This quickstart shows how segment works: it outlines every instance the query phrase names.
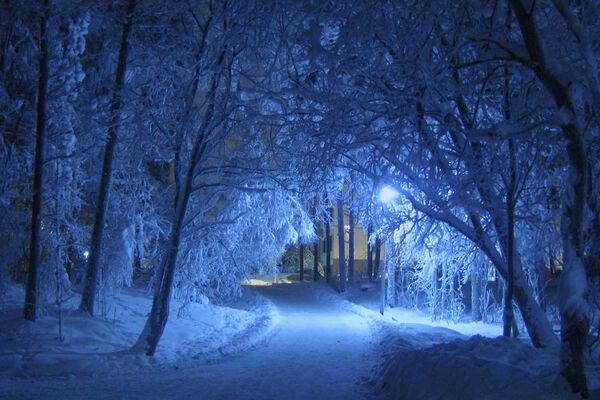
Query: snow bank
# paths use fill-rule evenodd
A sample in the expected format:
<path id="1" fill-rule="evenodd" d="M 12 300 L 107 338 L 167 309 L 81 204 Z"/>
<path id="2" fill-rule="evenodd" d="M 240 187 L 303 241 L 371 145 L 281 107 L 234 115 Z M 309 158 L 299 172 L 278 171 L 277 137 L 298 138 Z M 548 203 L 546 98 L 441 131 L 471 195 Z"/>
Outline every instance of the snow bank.
<path id="1" fill-rule="evenodd" d="M 474 336 L 467 340 L 455 340 L 451 342 L 439 344 L 426 348 L 415 348 L 413 343 L 398 337 L 389 337 L 384 341 L 387 350 L 377 384 L 391 399 L 405 399 L 409 398 L 430 399 L 507 399 L 511 398 L 534 399 L 577 399 L 577 396 L 571 395 L 565 381 L 558 375 L 558 357 L 532 347 L 515 339 L 501 337 L 494 339 L 478 336 Z"/>
<path id="2" fill-rule="evenodd" d="M 0 308 L 0 373 L 20 377 L 41 377 L 94 375 L 108 369 L 140 367 L 151 365 L 185 364 L 187 362 L 210 361 L 254 345 L 267 334 L 277 314 L 268 299 L 245 290 L 244 298 L 237 300 L 245 305 L 243 309 L 235 304 L 228 306 L 191 303 L 184 308 L 182 303 L 172 302 L 170 318 L 156 353 L 152 360 L 142 355 L 131 354 L 128 350 L 135 342 L 142 329 L 151 306 L 151 300 L 144 290 L 127 289 L 113 299 L 111 303 L 103 306 L 104 316 L 92 318 L 77 310 L 79 296 L 71 298 L 63 307 L 62 341 L 58 334 L 58 313 L 54 307 L 48 309 L 47 314 L 34 323 L 22 319 L 23 290 L 19 286 L 11 285 Z"/>
<path id="3" fill-rule="evenodd" d="M 374 386 L 375 391 L 384 393 L 385 398 L 396 399 L 540 399 L 579 399 L 571 394 L 568 386 L 559 373 L 559 356 L 532 347 L 527 339 L 503 338 L 501 325 L 468 322 L 432 321 L 429 316 L 418 311 L 399 308 L 386 308 L 384 316 L 379 313 L 379 293 L 370 289 L 363 291 L 355 287 L 340 295 L 324 284 L 313 284 L 308 289 L 325 304 L 339 304 L 344 308 L 373 321 L 377 331 L 379 360 L 374 369 L 369 383 Z M 600 398 L 600 368 L 591 365 L 587 369 L 592 398 Z M 340 297 L 346 299 L 340 302 Z"/>

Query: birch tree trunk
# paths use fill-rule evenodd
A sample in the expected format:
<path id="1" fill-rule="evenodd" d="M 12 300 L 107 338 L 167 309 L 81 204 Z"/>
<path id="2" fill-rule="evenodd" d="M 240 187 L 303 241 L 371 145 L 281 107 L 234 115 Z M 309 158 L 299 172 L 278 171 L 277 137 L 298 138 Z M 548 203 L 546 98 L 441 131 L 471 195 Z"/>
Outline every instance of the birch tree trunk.
<path id="1" fill-rule="evenodd" d="M 40 17 L 40 50 L 38 72 L 39 77 L 37 103 L 36 130 L 32 209 L 32 221 L 29 256 L 29 266 L 24 307 L 24 320 L 36 321 L 39 307 L 37 297 L 40 270 L 39 272 L 41 249 L 41 232 L 43 181 L 43 172 L 46 123 L 48 76 L 48 62 L 47 13 L 49 9 L 49 0 L 42 2 L 43 7 Z"/>
<path id="2" fill-rule="evenodd" d="M 122 93 L 127 65 L 127 59 L 129 44 L 129 38 L 132 26 L 133 15 L 136 4 L 136 0 L 128 0 L 127 14 L 121 37 L 115 83 L 115 87 L 111 103 L 107 141 L 105 145 L 100 184 L 89 253 L 89 258 L 86 275 L 80 306 L 80 310 L 88 313 L 93 316 L 95 312 L 95 304 L 97 296 L 98 274 L 102 255 L 106 221 L 106 214 L 110 197 L 114 155 L 118 138 L 118 130 L 120 123 L 120 117 Z"/>

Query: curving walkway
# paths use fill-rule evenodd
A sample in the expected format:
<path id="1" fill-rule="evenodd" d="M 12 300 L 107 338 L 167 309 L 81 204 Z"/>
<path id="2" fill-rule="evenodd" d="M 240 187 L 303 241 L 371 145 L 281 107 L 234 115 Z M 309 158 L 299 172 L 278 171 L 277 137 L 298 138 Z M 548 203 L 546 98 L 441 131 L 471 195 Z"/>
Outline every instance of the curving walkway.
<path id="1" fill-rule="evenodd" d="M 279 285 L 256 288 L 273 302 L 279 313 L 275 327 L 268 339 L 251 349 L 210 364 L 203 362 L 178 368 L 168 367 L 151 367 L 126 371 L 99 373 L 92 377 L 77 377 L 59 380 L 23 380 L 18 392 L 4 393 L 0 388 L 0 398 L 7 395 L 12 399 L 58 398 L 67 399 L 210 399 L 312 399 L 365 399 L 374 398 L 367 385 L 361 382 L 368 376 L 375 357 L 371 334 L 371 321 L 349 311 L 340 304 L 323 301 L 311 285 Z"/>

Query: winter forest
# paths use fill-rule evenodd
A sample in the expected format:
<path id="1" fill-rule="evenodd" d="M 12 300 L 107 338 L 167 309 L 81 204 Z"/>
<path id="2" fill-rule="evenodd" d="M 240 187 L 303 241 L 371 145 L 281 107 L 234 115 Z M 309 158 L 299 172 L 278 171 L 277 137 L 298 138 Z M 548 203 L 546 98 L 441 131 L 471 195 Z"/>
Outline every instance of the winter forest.
<path id="1" fill-rule="evenodd" d="M 596 0 L 184 0 L 3 0 L 0 7 L 0 396 L 7 399 L 160 399 L 409 399 L 600 398 L 600 3 Z"/>

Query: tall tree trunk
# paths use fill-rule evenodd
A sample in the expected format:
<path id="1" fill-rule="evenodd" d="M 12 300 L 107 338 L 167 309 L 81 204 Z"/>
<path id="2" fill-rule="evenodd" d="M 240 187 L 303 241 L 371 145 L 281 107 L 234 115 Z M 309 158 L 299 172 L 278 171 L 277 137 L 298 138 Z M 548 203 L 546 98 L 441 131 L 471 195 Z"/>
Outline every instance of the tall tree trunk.
<path id="1" fill-rule="evenodd" d="M 343 199 L 340 197 L 338 197 L 337 202 L 337 222 L 338 236 L 339 258 L 339 262 L 340 282 L 339 291 L 343 293 L 346 289 L 347 279 L 347 273 L 345 256 L 344 223 L 344 208 Z"/>
<path id="2" fill-rule="evenodd" d="M 304 280 L 304 244 L 300 244 L 299 247 L 299 278 L 300 282 L 303 282 Z"/>
<path id="3" fill-rule="evenodd" d="M 441 280 L 440 313 L 443 316 L 447 315 L 445 313 L 448 308 L 447 304 L 448 302 L 448 268 L 446 262 L 441 265 Z"/>
<path id="4" fill-rule="evenodd" d="M 178 194 L 174 224 L 168 241 L 167 254 L 160 269 L 153 299 L 151 311 L 143 330 L 134 346 L 134 350 L 142 350 L 148 356 L 154 355 L 168 319 L 172 287 L 176 268 L 182 231 L 186 212 L 192 187 L 193 175 L 193 168 L 189 168 L 186 178 L 182 193 Z"/>
<path id="5" fill-rule="evenodd" d="M 190 158 L 189 165 L 181 160 L 180 153 L 184 144 L 180 143 L 176 149 L 175 164 L 175 185 L 174 218 L 172 229 L 169 235 L 166 252 L 167 256 L 163 261 L 159 270 L 157 283 L 155 289 L 151 311 L 143 330 L 133 348 L 134 351 L 143 350 L 148 357 L 154 355 L 168 319 L 172 288 L 176 269 L 178 262 L 179 248 L 184 227 L 189 200 L 193 192 L 194 180 L 199 167 L 202 163 L 207 147 L 211 141 L 208 128 L 213 121 L 216 105 L 216 94 L 219 87 L 219 73 L 213 72 L 208 92 L 205 97 L 206 101 L 203 120 L 199 128 L 193 130 L 194 134 L 193 145 L 189 153 Z M 198 69 L 191 85 L 189 104 L 193 104 L 196 98 L 200 73 Z M 216 59 L 216 64 L 222 67 L 227 47 L 226 43 Z M 204 36 L 206 32 L 208 22 L 203 31 Z M 202 50 L 197 54 L 199 58 L 202 54 Z M 193 112 L 191 106 L 188 112 Z"/>
<path id="6" fill-rule="evenodd" d="M 367 272 L 368 278 L 369 280 L 373 280 L 373 253 L 372 246 L 370 242 L 372 233 L 372 226 L 371 222 L 368 226 L 367 231 Z"/>
<path id="7" fill-rule="evenodd" d="M 132 270 L 135 272 L 139 272 L 141 269 L 141 259 L 139 251 L 137 247 L 138 246 L 135 246 L 132 255 Z"/>
<path id="8" fill-rule="evenodd" d="M 319 273 L 318 269 L 319 261 L 319 241 L 317 240 L 313 245 L 313 281 L 316 282 L 319 280 Z"/>
<path id="9" fill-rule="evenodd" d="M 326 215 L 325 228 L 325 233 L 326 255 L 326 259 L 325 278 L 327 283 L 330 283 L 331 277 L 331 252 L 332 248 L 331 225 L 331 221 L 333 212 L 331 208 L 329 208 L 327 217 Z"/>
<path id="10" fill-rule="evenodd" d="M 375 241 L 375 245 L 374 266 L 374 276 L 376 280 L 379 275 L 380 273 L 380 268 L 381 248 L 381 241 L 378 235 L 377 234 Z"/>
<path id="11" fill-rule="evenodd" d="M 514 282 L 514 260 L 515 256 L 514 235 L 515 220 L 514 220 L 516 197 L 516 187 L 517 183 L 516 170 L 516 157 L 514 145 L 514 140 L 508 139 L 509 161 L 509 176 L 506 199 L 507 217 L 507 244 L 506 248 L 507 266 L 507 271 L 506 290 L 504 302 L 503 329 L 503 336 L 510 337 L 512 332 L 516 336 L 518 330 L 512 329 L 516 322 L 514 319 L 513 304 Z M 505 76 L 504 83 L 504 118 L 507 122 L 511 120 L 509 75 L 508 66 L 504 65 L 504 72 Z M 510 18 L 510 8 L 508 8 L 508 21 Z M 510 23 L 508 29 L 510 33 Z"/>
<path id="12" fill-rule="evenodd" d="M 482 283 L 480 267 L 477 263 L 472 263 L 471 280 L 471 309 L 472 321 L 476 322 L 481 321 L 482 317 L 481 310 L 481 281 Z"/>
<path id="13" fill-rule="evenodd" d="M 313 244 L 313 282 L 317 282 L 319 278 L 319 273 L 318 269 L 319 261 L 319 230 L 316 215 L 317 198 L 315 200 L 314 206 L 312 210 L 312 214 L 314 219 L 314 232 L 317 239 Z"/>
<path id="14" fill-rule="evenodd" d="M 508 337 L 512 334 L 516 336 L 517 332 L 516 330 L 512 329 L 516 321 L 514 321 L 513 303 L 514 291 L 514 261 L 515 257 L 514 240 L 514 185 L 516 180 L 513 166 L 511 166 L 511 180 L 509 189 L 507 195 L 507 212 L 508 226 L 507 249 L 507 274 L 504 303 L 503 324 L 503 335 Z M 512 141 L 510 141 L 510 147 L 512 147 Z"/>
<path id="15" fill-rule="evenodd" d="M 559 306 L 561 318 L 561 373 L 567 380 L 575 392 L 579 392 L 585 399 L 589 396 L 584 368 L 584 356 L 590 324 L 589 306 L 587 302 L 588 295 L 587 278 L 584 260 L 584 249 L 583 232 L 585 223 L 584 218 L 586 185 L 585 168 L 584 164 L 583 148 L 573 149 L 573 147 L 579 147 L 580 143 L 568 143 L 569 152 L 578 153 L 582 155 L 578 163 L 572 162 L 570 182 L 573 182 L 574 201 L 566 206 L 561 221 L 561 230 L 563 242 L 563 262 L 565 267 L 561 275 L 559 287 Z"/>
<path id="16" fill-rule="evenodd" d="M 115 87 L 111 103 L 109 125 L 107 136 L 107 141 L 105 145 L 101 177 L 92 236 L 90 246 L 90 252 L 85 281 L 80 306 L 80 310 L 88 313 L 93 316 L 97 294 L 98 276 L 99 269 L 103 247 L 104 235 L 104 228 L 106 224 L 106 216 L 110 195 L 114 155 L 118 136 L 118 128 L 120 124 L 120 116 L 122 93 L 127 65 L 128 45 L 136 3 L 136 0 L 129 0 L 126 18 L 122 33 L 119 50 L 118 61 L 116 72 Z"/>
<path id="17" fill-rule="evenodd" d="M 440 300 L 441 278 L 440 274 L 441 270 L 441 265 L 436 265 L 433 271 L 432 276 L 432 299 L 431 304 L 432 314 L 434 317 L 436 319 L 441 317 L 441 309 L 440 305 L 441 301 Z"/>
<path id="18" fill-rule="evenodd" d="M 395 307 L 397 305 L 396 280 L 395 268 L 394 257 L 394 247 L 392 239 L 388 239 L 385 268 L 388 276 L 386 290 L 387 288 L 387 295 L 388 303 L 391 307 Z"/>
<path id="19" fill-rule="evenodd" d="M 590 322 L 587 277 L 584 260 L 584 246 L 583 233 L 585 222 L 586 199 L 588 190 L 586 145 L 583 134 L 574 121 L 569 121 L 561 125 L 562 134 L 567 144 L 566 151 L 569 162 L 569 174 L 561 221 L 561 232 L 563 248 L 563 261 L 564 269 L 561 275 L 559 289 L 559 307 L 561 318 L 561 373 L 566 379 L 575 393 L 580 393 L 586 399 L 589 395 L 583 362 Z M 517 18 L 527 52 L 532 62 L 532 70 L 551 96 L 559 109 L 563 109 L 571 113 L 575 121 L 578 113 L 570 95 L 570 87 L 564 84 L 547 60 L 537 27 L 534 9 L 523 4 L 522 0 L 510 0 L 510 5 Z"/>
<path id="20" fill-rule="evenodd" d="M 349 281 L 349 285 L 353 284 L 355 280 L 355 264 L 354 233 L 355 227 L 354 214 L 351 209 L 349 212 L 349 250 L 348 261 Z"/>
<path id="21" fill-rule="evenodd" d="M 514 299 L 519 309 L 531 340 L 534 346 L 550 350 L 554 350 L 558 348 L 558 342 L 551 325 L 546 316 L 535 299 L 524 272 L 519 255 L 515 252 L 513 258 L 513 281 Z M 507 262 L 496 249 L 495 245 L 492 241 L 484 239 L 482 232 L 483 228 L 478 218 L 471 214 L 470 218 L 475 228 L 476 233 L 475 241 L 478 246 L 488 257 L 504 280 L 508 281 L 508 269 Z M 508 246 L 500 239 L 501 245 Z"/>
<path id="22" fill-rule="evenodd" d="M 181 240 L 188 204 L 193 188 L 194 174 L 200 164 L 208 143 L 205 133 L 209 124 L 213 117 L 215 100 L 215 94 L 217 87 L 217 79 L 213 79 L 211 88 L 207 96 L 209 100 L 204 120 L 199 130 L 199 134 L 190 153 L 191 157 L 190 165 L 186 169 L 182 180 L 177 179 L 181 184 L 176 184 L 175 210 L 173 227 L 168 239 L 167 256 L 160 268 L 153 298 L 152 308 L 143 330 L 133 348 L 134 352 L 141 350 L 148 356 L 154 355 L 168 319 L 171 295 Z"/>
<path id="23" fill-rule="evenodd" d="M 34 164 L 33 195 L 32 204 L 32 222 L 29 257 L 29 267 L 27 279 L 24 309 L 24 318 L 31 321 L 35 321 L 38 313 L 38 306 L 37 295 L 39 280 L 39 271 L 41 248 L 41 215 L 43 187 L 43 161 L 45 142 L 46 118 L 48 78 L 48 61 L 47 14 L 49 10 L 49 1 L 45 0 L 42 4 L 43 6 L 40 17 L 40 41 L 38 94 L 37 99 L 36 132 L 36 142 Z"/>
<path id="24" fill-rule="evenodd" d="M 594 162 L 588 159 L 588 204 L 592 213 L 592 219 L 588 225 L 589 232 L 588 235 L 588 252 L 586 256 L 585 264 L 589 275 L 597 277 L 600 276 L 600 207 L 599 200 L 594 192 Z"/>
<path id="25" fill-rule="evenodd" d="M 380 279 L 380 315 L 384 315 L 385 308 L 386 304 L 386 276 L 385 271 L 382 270 L 382 271 Z"/>

